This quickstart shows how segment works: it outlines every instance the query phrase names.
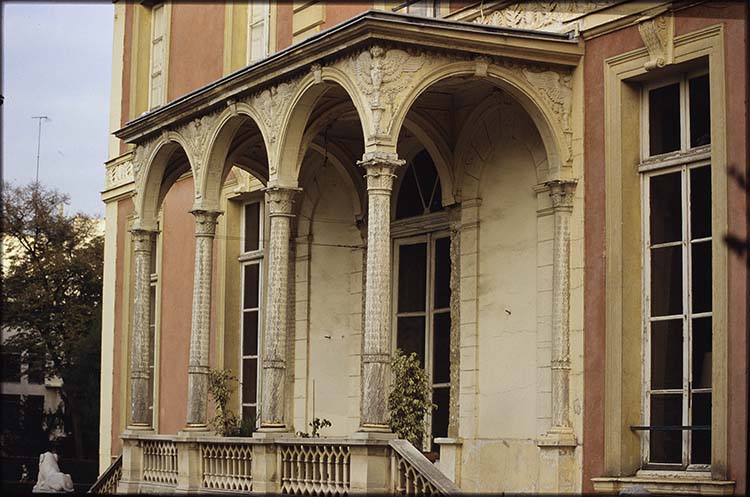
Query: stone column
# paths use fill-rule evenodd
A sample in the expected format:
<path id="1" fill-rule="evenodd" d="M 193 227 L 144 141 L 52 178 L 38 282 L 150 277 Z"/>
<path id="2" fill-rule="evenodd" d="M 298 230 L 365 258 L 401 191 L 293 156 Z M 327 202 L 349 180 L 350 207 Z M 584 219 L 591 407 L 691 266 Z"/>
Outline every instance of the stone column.
<path id="1" fill-rule="evenodd" d="M 150 296 L 151 254 L 154 231 L 142 229 L 132 229 L 131 233 L 134 251 L 134 289 L 133 312 L 133 330 L 131 346 L 131 414 L 129 428 L 134 429 L 150 429 L 152 425 L 152 415 L 149 409 L 149 389 L 151 378 L 151 372 L 149 366 L 151 356 L 149 319 L 150 315 Z"/>
<path id="2" fill-rule="evenodd" d="M 192 312 L 192 318 L 188 372 L 187 430 L 207 430 L 208 377 L 209 365 L 210 314 L 211 294 L 213 244 L 218 216 L 221 212 L 196 209 L 191 211 L 195 218 L 195 235 L 196 239 Z"/>
<path id="3" fill-rule="evenodd" d="M 554 220 L 553 251 L 552 330 L 552 356 L 551 360 L 552 392 L 552 422 L 549 431 L 541 437 L 538 443 L 540 450 L 539 491 L 546 493 L 567 493 L 574 492 L 574 452 L 577 442 L 570 420 L 569 413 L 570 333 L 569 329 L 570 255 L 570 219 L 576 182 L 572 181 L 556 180 L 546 183 L 550 190 Z"/>
<path id="4" fill-rule="evenodd" d="M 570 259 L 570 219 L 576 182 L 556 180 L 548 183 L 553 210 L 554 220 L 553 255 L 552 328 L 552 358 L 551 362 L 552 384 L 552 431 L 572 434 L 569 411 L 570 333 L 569 329 Z"/>
<path id="5" fill-rule="evenodd" d="M 368 198 L 368 217 L 364 331 L 363 338 L 364 345 L 362 359 L 363 369 L 360 432 L 390 432 L 387 422 L 386 394 L 386 381 L 390 358 L 391 338 L 390 329 L 391 317 L 390 313 L 391 297 L 391 250 L 390 227 L 391 193 L 395 169 L 404 164 L 394 153 L 374 152 L 364 154 L 363 159 L 357 163 L 366 170 Z"/>
<path id="6" fill-rule="evenodd" d="M 283 432 L 288 431 L 285 421 L 286 361 L 289 315 L 290 236 L 294 197 L 301 190 L 297 188 L 271 187 L 265 189 L 266 203 L 270 219 L 270 230 L 268 254 L 267 295 L 265 318 L 265 327 L 263 336 L 261 424 L 260 431 L 271 432 Z"/>

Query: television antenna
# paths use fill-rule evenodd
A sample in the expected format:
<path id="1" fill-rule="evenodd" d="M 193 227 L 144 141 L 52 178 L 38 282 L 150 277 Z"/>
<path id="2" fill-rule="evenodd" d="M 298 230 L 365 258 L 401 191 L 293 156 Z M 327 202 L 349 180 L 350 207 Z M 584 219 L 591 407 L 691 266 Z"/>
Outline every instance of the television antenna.
<path id="1" fill-rule="evenodd" d="M 33 116 L 30 118 L 38 120 L 38 137 L 37 144 L 36 167 L 36 178 L 35 182 L 38 183 L 39 174 L 40 154 L 41 130 L 43 121 L 49 121 L 50 119 L 45 114 L 41 116 Z"/>

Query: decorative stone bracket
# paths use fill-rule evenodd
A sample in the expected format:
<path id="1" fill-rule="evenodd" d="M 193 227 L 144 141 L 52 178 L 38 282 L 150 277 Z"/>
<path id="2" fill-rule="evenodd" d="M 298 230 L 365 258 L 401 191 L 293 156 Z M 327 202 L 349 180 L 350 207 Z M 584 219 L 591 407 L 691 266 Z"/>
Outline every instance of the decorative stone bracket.
<path id="1" fill-rule="evenodd" d="M 639 32 L 649 53 L 649 60 L 644 65 L 645 70 L 652 70 L 656 68 L 660 68 L 673 63 L 674 29 L 674 17 L 670 14 L 664 14 L 641 21 L 638 25 Z"/>

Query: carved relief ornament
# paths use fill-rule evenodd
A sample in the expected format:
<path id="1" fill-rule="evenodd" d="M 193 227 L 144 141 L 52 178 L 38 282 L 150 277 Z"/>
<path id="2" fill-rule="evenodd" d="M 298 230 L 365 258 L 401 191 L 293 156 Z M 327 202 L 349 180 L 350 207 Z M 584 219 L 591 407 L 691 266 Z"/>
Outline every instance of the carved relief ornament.
<path id="1" fill-rule="evenodd" d="M 401 103 L 398 97 L 413 87 L 414 75 L 426 64 L 427 56 L 422 53 L 416 53 L 394 48 L 386 48 L 376 45 L 348 59 L 346 64 L 353 75 L 355 83 L 366 98 L 372 118 L 370 138 L 387 135 L 390 130 L 392 118 L 398 111 Z"/>
<path id="2" fill-rule="evenodd" d="M 136 145 L 132 162 L 133 177 L 137 186 L 140 182 L 143 174 L 147 165 L 147 162 L 152 154 L 159 137 L 157 137 Z"/>
<path id="3" fill-rule="evenodd" d="M 561 0 L 556 1 L 524 1 L 511 4 L 496 10 L 486 16 L 483 12 L 472 22 L 482 24 L 510 28 L 556 32 L 564 31 L 566 22 L 578 16 L 612 4 L 612 0 L 591 1 Z"/>
<path id="4" fill-rule="evenodd" d="M 220 112 L 215 112 L 192 120 L 180 127 L 178 131 L 185 140 L 187 146 L 190 150 L 187 151 L 191 158 L 193 169 L 193 174 L 198 178 L 204 165 L 203 163 L 206 159 L 206 154 L 209 140 L 215 129 L 216 124 L 219 118 Z M 196 189 L 196 197 L 200 197 L 200 192 Z"/>
<path id="5" fill-rule="evenodd" d="M 673 16 L 661 15 L 644 21 L 638 24 L 639 32 L 649 53 L 649 61 L 644 64 L 645 70 L 651 70 L 673 63 L 674 21 Z"/>
<path id="6" fill-rule="evenodd" d="M 130 182 L 134 180 L 133 163 L 132 159 L 122 162 L 114 163 L 107 166 L 106 170 L 105 185 L 105 189 L 108 190 L 113 188 Z"/>

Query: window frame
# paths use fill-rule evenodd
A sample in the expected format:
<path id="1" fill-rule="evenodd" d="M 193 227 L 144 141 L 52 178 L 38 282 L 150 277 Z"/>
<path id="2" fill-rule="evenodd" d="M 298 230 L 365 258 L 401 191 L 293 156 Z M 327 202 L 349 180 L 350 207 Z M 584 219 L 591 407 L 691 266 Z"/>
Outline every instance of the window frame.
<path id="1" fill-rule="evenodd" d="M 682 331 L 682 383 L 680 389 L 659 389 L 656 394 L 679 394 L 681 398 L 681 425 L 693 426 L 693 414 L 692 395 L 698 393 L 710 393 L 713 419 L 714 386 L 713 381 L 710 388 L 692 388 L 693 364 L 693 320 L 707 317 L 712 319 L 712 338 L 715 331 L 713 301 L 710 311 L 694 313 L 692 298 L 692 248 L 695 243 L 709 243 L 713 250 L 713 230 L 708 237 L 691 240 L 691 170 L 707 166 L 711 170 L 711 144 L 690 147 L 690 117 L 689 80 L 702 76 L 709 76 L 708 67 L 702 67 L 643 84 L 640 97 L 641 107 L 641 161 L 638 165 L 641 199 L 642 317 L 642 370 L 641 417 L 645 426 L 650 427 L 651 401 L 654 392 L 651 388 L 651 368 L 652 322 L 681 319 Z M 651 316 L 651 251 L 657 247 L 681 246 L 682 314 Z M 651 244 L 651 209 L 650 178 L 676 173 L 680 173 L 680 194 L 681 218 L 680 241 Z M 680 149 L 650 156 L 649 100 L 650 91 L 675 84 L 679 84 L 680 114 Z M 651 430 L 644 430 L 641 437 L 640 466 L 639 475 L 669 471 L 686 472 L 696 476 L 710 476 L 712 464 L 692 463 L 692 430 L 681 430 L 681 463 L 659 463 L 650 461 L 650 446 Z M 715 195 L 711 188 L 711 199 Z M 713 263 L 711 259 L 712 273 L 713 281 Z"/>
<path id="2" fill-rule="evenodd" d="M 240 419 L 243 419 L 243 412 L 245 407 L 254 408 L 256 414 L 255 425 L 259 427 L 261 390 L 263 331 L 264 274 L 265 240 L 265 204 L 263 199 L 255 198 L 241 203 L 240 249 L 238 259 L 240 266 L 240 273 L 239 338 L 240 364 L 238 377 L 240 384 L 239 398 L 240 410 Z M 244 355 L 244 349 L 245 332 L 244 327 L 244 313 L 248 312 L 257 311 L 258 315 L 258 332 L 257 355 Z M 247 205 L 258 204 L 258 249 L 249 251 L 245 251 L 244 243 L 246 238 L 246 225 Z M 258 308 L 245 308 L 245 269 L 252 265 L 258 265 Z M 256 376 L 256 397 L 255 402 L 245 402 L 242 385 L 244 381 L 244 363 L 245 359 L 255 359 L 257 371 Z"/>
<path id="3" fill-rule="evenodd" d="M 169 53 L 169 43 L 170 14 L 168 2 L 159 2 L 151 6 L 150 38 L 149 39 L 149 74 L 148 109 L 152 110 L 161 106 L 167 102 L 167 72 Z M 154 66 L 155 62 L 155 44 L 161 43 L 162 57 L 161 66 L 157 77 Z M 163 9 L 162 13 L 163 17 L 163 33 L 157 36 L 156 29 L 157 31 L 156 12 L 159 9 Z M 155 102 L 154 96 L 155 82 L 158 79 L 161 86 L 161 97 L 159 102 Z"/>
<path id="4" fill-rule="evenodd" d="M 262 59 L 268 56 L 270 51 L 270 20 L 271 6 L 269 0 L 255 4 L 252 0 L 247 3 L 247 32 L 246 55 L 246 63 L 249 65 Z M 263 35 L 262 33 L 263 49 L 259 57 L 253 57 L 253 41 L 252 36 L 254 27 L 262 23 Z M 265 9 L 261 20 L 253 22 L 253 8 L 261 6 Z"/>

